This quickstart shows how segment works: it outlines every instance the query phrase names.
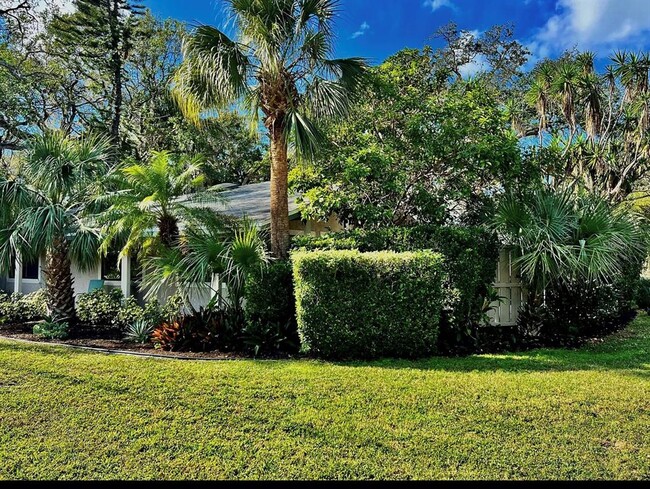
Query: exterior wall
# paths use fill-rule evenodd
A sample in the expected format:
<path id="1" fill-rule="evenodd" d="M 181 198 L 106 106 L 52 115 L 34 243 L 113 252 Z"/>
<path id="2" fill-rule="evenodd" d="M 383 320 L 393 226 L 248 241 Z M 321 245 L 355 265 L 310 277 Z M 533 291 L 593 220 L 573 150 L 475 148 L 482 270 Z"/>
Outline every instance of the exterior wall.
<path id="1" fill-rule="evenodd" d="M 332 214 L 327 222 L 308 220 L 310 221 L 304 221 L 299 218 L 290 220 L 289 224 L 290 234 L 293 235 L 300 235 L 311 234 L 318 236 L 323 233 L 343 231 L 343 228 L 338 221 L 336 214 Z"/>

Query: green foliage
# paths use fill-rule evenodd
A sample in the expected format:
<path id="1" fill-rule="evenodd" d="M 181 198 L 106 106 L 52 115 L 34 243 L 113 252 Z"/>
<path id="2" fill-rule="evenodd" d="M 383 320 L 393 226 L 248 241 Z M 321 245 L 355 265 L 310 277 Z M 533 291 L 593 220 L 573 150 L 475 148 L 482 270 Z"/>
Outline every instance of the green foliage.
<path id="1" fill-rule="evenodd" d="M 441 255 L 427 251 L 398 253 L 388 252 L 361 253 L 357 251 L 300 251 L 292 253 L 298 327 L 303 348 L 313 354 L 327 358 L 375 358 L 387 356 L 402 357 L 418 357 L 434 354 L 437 346 L 439 321 L 443 298 L 442 284 L 446 279 L 445 266 Z"/>
<path id="2" fill-rule="evenodd" d="M 637 292 L 635 300 L 638 308 L 646 311 L 650 310 L 650 279 L 646 278 L 641 278 L 639 282 L 639 286 Z"/>
<path id="3" fill-rule="evenodd" d="M 276 261 L 270 263 L 266 268 L 256 270 L 247 276 L 244 294 L 245 304 L 245 317 L 247 322 L 258 321 L 264 323 L 277 323 L 282 324 L 295 323 L 295 304 L 293 287 L 292 268 L 290 261 Z"/>
<path id="4" fill-rule="evenodd" d="M 51 321 L 46 321 L 40 322 L 33 326 L 33 334 L 36 336 L 47 339 L 67 339 L 69 332 L 69 327 L 68 323 L 56 322 Z"/>
<path id="5" fill-rule="evenodd" d="M 241 333 L 241 339 L 243 344 L 251 348 L 255 357 L 261 353 L 270 354 L 275 354 L 283 352 L 296 352 L 298 348 L 298 342 L 294 339 L 297 335 L 294 319 L 286 323 L 268 322 L 257 321 L 247 321 Z"/>
<path id="6" fill-rule="evenodd" d="M 578 282 L 593 284 L 612 283 L 625 274 L 628 266 L 632 265 L 640 274 L 640 263 L 646 256 L 646 237 L 636 217 L 629 213 L 622 212 L 595 195 L 576 195 L 573 189 L 555 190 L 545 188 L 535 191 L 532 196 L 511 195 L 502 202 L 493 220 L 493 227 L 500 232 L 507 244 L 515 246 L 519 252 L 514 264 L 520 267 L 523 280 L 539 298 L 545 288 L 565 285 L 569 287 Z"/>
<path id="7" fill-rule="evenodd" d="M 170 351 L 207 351 L 217 349 L 224 351 L 234 349 L 238 341 L 238 335 L 243 321 L 242 316 L 233 311 L 215 310 L 208 308 L 202 308 L 192 315 L 180 316 L 168 321 L 164 321 L 155 328 L 152 335 L 152 340 L 157 348 Z"/>
<path id="8" fill-rule="evenodd" d="M 180 316 L 184 303 L 182 297 L 176 294 L 167 298 L 162 306 L 155 300 L 150 300 L 143 306 L 139 305 L 135 297 L 124 298 L 120 289 L 98 289 L 88 293 L 80 294 L 77 300 L 77 313 L 79 320 L 94 329 L 115 329 L 124 330 L 133 324 L 139 321 L 155 326 L 165 321 L 170 321 Z"/>
<path id="9" fill-rule="evenodd" d="M 98 217 L 103 226 L 103 240 L 102 251 L 107 252 L 113 243 L 119 243 L 121 247 L 120 255 L 129 255 L 142 249 L 145 253 L 154 251 L 159 244 L 169 248 L 178 244 L 179 234 L 179 223 L 188 210 L 187 202 L 179 198 L 203 186 L 205 178 L 200 157 L 175 156 L 169 151 L 156 152 L 145 162 L 126 161 L 109 175 L 105 181 L 106 188 L 96 197 L 96 203 L 107 207 Z M 152 233 L 151 229 L 157 229 L 157 234 Z M 216 196 L 203 195 L 207 198 Z"/>
<path id="10" fill-rule="evenodd" d="M 242 305 L 246 276 L 265 267 L 269 260 L 263 233 L 252 220 L 246 219 L 239 221 L 229 220 L 209 209 L 194 209 L 192 215 L 188 217 L 180 239 L 180 247 L 162 250 L 155 256 L 147 257 L 143 262 L 148 271 L 143 283 L 149 297 L 155 297 L 162 288 L 167 287 L 175 288 L 189 304 L 189 292 L 199 290 L 214 292 L 215 301 L 209 307 L 217 307 L 216 301 L 221 300 L 220 293 L 212 284 L 213 275 L 218 274 L 226 287 L 228 294 L 221 305 L 240 314 Z"/>
<path id="11" fill-rule="evenodd" d="M 454 351 L 466 347 L 471 348 L 475 342 L 476 328 L 483 316 L 483 302 L 489 287 L 493 283 L 498 254 L 499 244 L 494 234 L 477 227 L 431 226 L 395 227 L 373 230 L 356 229 L 349 231 L 324 235 L 320 237 L 300 236 L 293 237 L 293 247 L 310 250 L 325 249 L 355 249 L 363 252 L 387 250 L 400 252 L 430 249 L 443 255 L 448 276 L 444 286 L 444 311 L 441 319 L 440 334 L 441 349 Z"/>
<path id="12" fill-rule="evenodd" d="M 9 295 L 0 292 L 0 323 L 17 324 L 35 321 L 42 319 L 47 315 L 47 311 L 45 293 L 44 288 L 29 294 L 18 294 L 16 293 Z"/>
<path id="13" fill-rule="evenodd" d="M 290 181 L 293 188 L 302 192 L 300 203 L 303 218 L 327 220 L 333 211 L 342 223 L 369 228 L 422 223 L 439 223 L 460 218 L 468 222 L 480 221 L 492 197 L 503 189 L 528 185 L 528 178 L 536 178 L 523 169 L 516 138 L 508 128 L 497 90 L 481 80 L 459 82 L 448 88 L 434 89 L 435 83 L 430 72 L 431 52 L 407 49 L 399 52 L 371 71 L 372 79 L 353 107 L 351 116 L 344 120 L 335 120 L 326 128 L 332 142 L 318 154 L 314 162 L 299 164 L 291 171 Z"/>
<path id="14" fill-rule="evenodd" d="M 126 341 L 144 344 L 150 342 L 154 327 L 152 323 L 145 319 L 138 319 L 127 326 L 125 336 Z"/>
<path id="15" fill-rule="evenodd" d="M 114 322 L 120 313 L 123 295 L 120 289 L 112 289 L 108 290 L 102 289 L 98 289 L 91 292 L 78 295 L 76 304 L 77 316 L 81 322 L 94 329 L 110 329 L 115 326 Z"/>

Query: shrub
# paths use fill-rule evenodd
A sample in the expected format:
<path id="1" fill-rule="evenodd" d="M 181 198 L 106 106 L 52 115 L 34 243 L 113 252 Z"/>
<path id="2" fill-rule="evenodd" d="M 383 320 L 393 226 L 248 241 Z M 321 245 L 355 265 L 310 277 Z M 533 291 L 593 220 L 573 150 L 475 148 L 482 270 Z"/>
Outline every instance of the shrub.
<path id="1" fill-rule="evenodd" d="M 209 351 L 217 348 L 223 351 L 234 349 L 237 345 L 237 337 L 243 323 L 242 317 L 231 311 L 205 309 L 201 308 L 198 312 L 190 316 L 180 316 L 170 320 L 166 320 L 156 327 L 152 335 L 152 339 L 156 347 L 170 351 Z"/>
<path id="2" fill-rule="evenodd" d="M 33 328 L 33 334 L 39 337 L 47 339 L 66 339 L 68 336 L 69 327 L 68 323 L 62 322 L 44 321 L 36 324 Z"/>
<path id="3" fill-rule="evenodd" d="M 374 358 L 386 356 L 403 357 L 417 357 L 433 354 L 436 350 L 440 313 L 442 306 L 442 283 L 446 279 L 442 256 L 428 251 L 399 253 L 389 252 L 362 253 L 358 251 L 293 252 L 293 265 L 298 327 L 303 348 L 313 354 L 327 358 Z"/>
<path id="4" fill-rule="evenodd" d="M 650 310 L 650 279 L 646 278 L 640 279 L 635 301 L 639 309 L 645 310 L 646 311 Z"/>
<path id="5" fill-rule="evenodd" d="M 242 332 L 241 338 L 244 345 L 248 346 L 256 357 L 259 353 L 273 354 L 283 352 L 297 352 L 298 348 L 298 343 L 294 338 L 297 334 L 296 326 L 293 320 L 283 324 L 275 322 L 265 322 L 257 320 L 247 322 Z"/>
<path id="6" fill-rule="evenodd" d="M 45 294 L 45 290 L 42 289 L 26 295 L 15 293 L 10 295 L 4 294 L 0 295 L 0 322 L 11 324 L 17 324 L 35 321 L 43 319 L 47 313 Z"/>
<path id="7" fill-rule="evenodd" d="M 247 321 L 258 321 L 266 323 L 276 323 L 285 324 L 295 319 L 295 305 L 293 289 L 292 269 L 290 261 L 277 261 L 264 268 L 252 270 L 247 274 L 244 294 L 245 300 L 245 316 Z"/>
<path id="8" fill-rule="evenodd" d="M 355 249 L 363 252 L 387 250 L 400 252 L 430 249 L 444 256 L 448 278 L 444 286 L 445 292 L 444 308 L 440 326 L 440 345 L 442 350 L 451 350 L 474 349 L 476 338 L 476 328 L 483 316 L 483 300 L 495 278 L 495 271 L 498 258 L 499 245 L 496 235 L 481 228 L 475 227 L 421 225 L 412 227 L 397 227 L 374 230 L 359 229 L 317 237 L 307 236 L 297 236 L 293 238 L 292 245 L 294 249 L 314 250 L 325 249 Z"/>
<path id="9" fill-rule="evenodd" d="M 131 341 L 131 342 L 144 344 L 150 341 L 152 334 L 154 330 L 154 326 L 150 322 L 145 319 L 140 319 L 127 326 L 126 331 L 125 337 L 126 341 Z"/>
<path id="10" fill-rule="evenodd" d="M 98 289 L 88 293 L 80 294 L 77 299 L 76 308 L 78 319 L 83 323 L 95 329 L 111 329 L 115 327 L 114 322 L 118 315 L 122 306 L 123 295 L 120 289 L 112 289 L 108 290 Z"/>

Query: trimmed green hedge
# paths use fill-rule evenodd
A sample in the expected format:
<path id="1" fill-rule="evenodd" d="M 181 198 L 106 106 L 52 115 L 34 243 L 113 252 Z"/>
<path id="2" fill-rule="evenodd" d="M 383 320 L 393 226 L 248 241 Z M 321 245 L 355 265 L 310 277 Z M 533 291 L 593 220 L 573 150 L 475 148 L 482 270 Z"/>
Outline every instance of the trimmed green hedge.
<path id="1" fill-rule="evenodd" d="M 397 253 L 387 251 L 366 253 L 351 250 L 331 251 L 296 251 L 292 255 L 298 327 L 303 349 L 315 355 L 326 358 L 420 357 L 433 354 L 437 351 L 438 330 L 443 297 L 442 283 L 447 279 L 442 255 L 428 251 Z"/>
<path id="2" fill-rule="evenodd" d="M 449 280 L 445 283 L 445 296 L 443 315 L 441 321 L 441 349 L 449 351 L 472 350 L 476 339 L 475 328 L 481 320 L 483 300 L 487 292 L 487 287 L 493 283 L 498 259 L 499 245 L 496 235 L 478 227 L 421 225 L 423 226 L 386 228 L 377 230 L 367 230 L 361 229 L 325 235 L 320 237 L 298 236 L 293 238 L 292 245 L 294 249 L 312 250 L 333 249 L 355 249 L 363 252 L 387 250 L 401 252 L 428 249 L 438 252 L 444 257 Z"/>

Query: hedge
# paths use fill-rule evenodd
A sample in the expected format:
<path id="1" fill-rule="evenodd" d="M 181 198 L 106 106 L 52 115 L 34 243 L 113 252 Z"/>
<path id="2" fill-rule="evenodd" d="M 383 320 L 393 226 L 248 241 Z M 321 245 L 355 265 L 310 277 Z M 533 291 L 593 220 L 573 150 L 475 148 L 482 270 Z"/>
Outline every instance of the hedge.
<path id="1" fill-rule="evenodd" d="M 296 251 L 292 255 L 298 329 L 303 349 L 312 354 L 325 358 L 353 358 L 366 359 L 384 357 L 422 357 L 436 352 L 440 316 L 443 297 L 442 285 L 446 278 L 444 261 L 441 255 L 428 251 L 396 253 L 387 251 L 366 253 L 350 250 L 330 251 Z"/>
<path id="2" fill-rule="evenodd" d="M 441 322 L 441 345 L 444 350 L 472 349 L 475 341 L 474 328 L 480 321 L 482 316 L 481 310 L 487 289 L 494 281 L 499 249 L 499 243 L 495 234 L 478 227 L 421 225 L 412 227 L 397 227 L 374 230 L 360 229 L 325 235 L 320 237 L 298 236 L 293 238 L 292 245 L 293 249 L 314 250 L 335 250 L 355 249 L 363 252 L 387 250 L 401 252 L 428 249 L 438 252 L 444 257 L 449 280 L 445 284 L 445 298 L 443 316 Z"/>

